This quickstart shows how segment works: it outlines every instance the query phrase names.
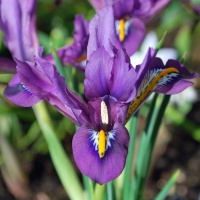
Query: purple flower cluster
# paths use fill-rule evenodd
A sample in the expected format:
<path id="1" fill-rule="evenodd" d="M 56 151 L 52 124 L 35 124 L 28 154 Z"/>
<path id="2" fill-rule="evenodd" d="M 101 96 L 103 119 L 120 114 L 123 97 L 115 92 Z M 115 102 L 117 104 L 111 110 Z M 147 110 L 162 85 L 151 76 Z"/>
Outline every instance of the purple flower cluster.
<path id="1" fill-rule="evenodd" d="M 72 64 L 85 72 L 84 89 L 84 93 L 87 99 L 87 103 L 76 94 L 71 91 L 65 83 L 65 78 L 61 76 L 55 67 L 52 56 L 48 55 L 42 58 L 42 53 L 43 49 L 38 47 L 37 37 L 35 29 L 35 11 L 36 1 L 9 0 L 9 8 L 6 8 L 8 0 L 0 0 L 0 27 L 4 34 L 4 41 L 15 59 L 16 65 L 16 74 L 9 84 L 4 93 L 7 99 L 20 106 L 28 107 L 33 105 L 44 99 L 80 127 L 74 136 L 72 145 L 74 158 L 81 172 L 89 177 L 94 181 L 98 183 L 103 184 L 118 177 L 123 170 L 125 165 L 128 152 L 129 140 L 129 134 L 125 125 L 130 118 L 139 108 L 142 104 L 153 92 L 165 94 L 177 94 L 193 84 L 188 79 L 197 78 L 197 73 L 190 74 L 186 68 L 180 63 L 174 60 L 170 60 L 164 65 L 161 59 L 156 56 L 156 50 L 150 47 L 143 62 L 134 69 L 131 64 L 129 56 L 138 48 L 144 34 L 145 20 L 154 14 L 170 1 L 149 0 L 145 6 L 137 0 L 116 1 L 116 5 L 111 1 L 99 1 L 91 0 L 96 9 L 101 9 L 90 22 L 86 22 L 82 16 L 78 15 L 75 20 L 75 27 L 74 42 L 71 46 L 64 47 L 58 50 L 58 54 L 63 62 Z M 87 58 L 86 66 L 80 63 Z M 13 9 L 13 12 L 4 12 L 9 9 Z"/>

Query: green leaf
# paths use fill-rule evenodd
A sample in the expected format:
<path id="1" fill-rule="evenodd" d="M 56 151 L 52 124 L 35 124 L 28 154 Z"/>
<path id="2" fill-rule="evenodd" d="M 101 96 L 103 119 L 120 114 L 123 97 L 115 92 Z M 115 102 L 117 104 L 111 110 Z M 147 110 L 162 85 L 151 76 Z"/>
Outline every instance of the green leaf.
<path id="1" fill-rule="evenodd" d="M 148 173 L 150 165 L 152 154 L 160 125 L 167 105 L 169 101 L 170 96 L 164 96 L 163 99 L 162 103 L 159 105 L 157 105 L 157 99 L 158 95 L 156 94 L 155 93 L 152 103 L 147 119 L 145 130 L 142 135 L 142 138 L 140 144 L 139 151 L 137 157 L 135 173 L 134 178 L 131 185 L 130 197 L 128 198 L 135 200 L 139 200 L 143 198 L 143 190 L 144 186 Z"/>
<path id="2" fill-rule="evenodd" d="M 44 102 L 41 102 L 33 107 L 35 114 L 41 129 L 44 137 L 47 143 L 52 160 L 53 163 L 59 177 L 67 193 L 71 200 L 78 200 L 83 199 L 83 190 L 77 175 L 67 155 L 59 141 L 55 135 L 53 130 L 51 121 L 47 112 L 46 109 Z"/>
<path id="3" fill-rule="evenodd" d="M 54 58 L 56 67 L 60 73 L 61 76 L 66 77 L 65 71 L 59 57 L 54 47 L 53 48 L 53 44 L 50 44 L 53 57 Z"/>
<path id="4" fill-rule="evenodd" d="M 190 52 L 191 46 L 191 33 L 190 26 L 188 25 L 186 25 L 182 27 L 179 31 L 176 37 L 175 42 L 175 46 L 178 51 L 180 55 L 182 55 L 186 52 Z"/>
<path id="5" fill-rule="evenodd" d="M 102 185 L 96 184 L 94 194 L 94 200 L 102 200 L 103 198 L 103 197 L 105 190 L 105 184 Z"/>
<path id="6" fill-rule="evenodd" d="M 174 185 L 180 173 L 180 170 L 177 170 L 171 177 L 167 183 L 160 192 L 155 199 L 156 200 L 164 200 L 172 186 Z"/>
<path id="7" fill-rule="evenodd" d="M 130 141 L 129 150 L 127 158 L 127 160 L 125 168 L 124 182 L 123 193 L 123 199 L 126 200 L 128 199 L 130 190 L 130 187 L 132 167 L 133 162 L 134 154 L 135 141 L 136 133 L 138 118 L 138 111 L 130 120 L 127 125 L 130 135 Z"/>
<path id="8" fill-rule="evenodd" d="M 156 49 L 157 52 L 162 46 L 166 37 L 167 33 L 167 31 L 165 31 L 161 39 L 158 43 L 155 49 Z"/>

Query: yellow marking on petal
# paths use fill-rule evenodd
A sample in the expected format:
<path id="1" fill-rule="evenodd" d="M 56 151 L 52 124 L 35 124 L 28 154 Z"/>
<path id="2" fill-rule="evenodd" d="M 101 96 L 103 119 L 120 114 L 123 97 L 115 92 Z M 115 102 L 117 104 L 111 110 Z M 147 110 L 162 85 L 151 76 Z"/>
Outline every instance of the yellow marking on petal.
<path id="1" fill-rule="evenodd" d="M 88 60 L 87 59 L 87 57 L 86 56 L 82 56 L 78 58 L 74 61 L 76 62 L 80 62 Z"/>
<path id="2" fill-rule="evenodd" d="M 102 129 L 99 133 L 98 145 L 98 149 L 99 157 L 102 158 L 104 157 L 106 149 L 106 132 L 103 130 Z"/>
<path id="3" fill-rule="evenodd" d="M 148 85 L 146 88 L 144 88 L 139 96 L 133 100 L 129 107 L 126 117 L 126 120 L 128 120 L 128 119 L 132 114 L 139 106 L 144 99 L 148 96 L 150 92 L 152 92 L 155 88 L 158 82 L 165 76 L 171 73 L 179 73 L 179 71 L 175 68 L 171 67 L 166 69 L 165 69 L 155 76 L 152 80 Z"/>
<path id="4" fill-rule="evenodd" d="M 121 42 L 123 42 L 125 38 L 125 20 L 123 19 L 122 18 L 119 22 L 119 37 Z"/>

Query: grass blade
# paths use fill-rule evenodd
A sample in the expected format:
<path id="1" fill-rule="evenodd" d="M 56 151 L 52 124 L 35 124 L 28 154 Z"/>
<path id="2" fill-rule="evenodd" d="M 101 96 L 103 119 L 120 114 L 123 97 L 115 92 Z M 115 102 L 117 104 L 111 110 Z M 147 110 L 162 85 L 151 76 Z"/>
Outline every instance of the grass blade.
<path id="1" fill-rule="evenodd" d="M 71 200 L 79 200 L 83 198 L 83 190 L 81 186 L 80 182 L 74 169 L 71 163 L 64 150 L 59 141 L 55 135 L 52 127 L 50 119 L 46 110 L 46 108 L 44 102 L 41 102 L 33 107 L 35 114 L 42 131 L 44 137 L 47 143 L 51 158 L 58 175 L 61 181 L 63 186 Z"/>
<path id="2" fill-rule="evenodd" d="M 171 177 L 164 187 L 162 189 L 155 199 L 156 200 L 164 200 L 166 197 L 168 193 L 171 188 L 175 183 L 180 173 L 180 170 L 177 170 Z"/>

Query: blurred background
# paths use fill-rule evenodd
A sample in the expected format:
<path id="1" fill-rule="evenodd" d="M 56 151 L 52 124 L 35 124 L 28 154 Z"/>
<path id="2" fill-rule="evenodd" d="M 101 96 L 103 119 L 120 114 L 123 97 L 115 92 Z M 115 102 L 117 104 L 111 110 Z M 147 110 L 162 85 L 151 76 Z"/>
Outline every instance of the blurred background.
<path id="1" fill-rule="evenodd" d="M 3 92 L 12 75 L 4 74 L 0 74 L 0 186 L 0 200 L 25 199 L 47 200 L 51 199 L 56 200 L 68 199 L 56 173 L 48 153 L 48 149 L 32 109 L 18 107 L 7 101 L 3 96 Z M 177 182 L 170 192 L 168 199 L 187 199 L 191 200 L 200 199 L 200 88 L 200 80 L 199 78 L 194 81 L 194 86 L 185 90 L 181 95 L 176 95 L 172 98 L 166 111 L 157 141 L 151 168 L 146 186 L 146 199 L 152 199 L 166 183 L 172 173 L 177 169 L 182 169 Z M 190 71 L 200 73 L 200 15 L 193 8 L 191 3 L 198 3 L 200 7 L 200 2 L 196 1 L 188 3 L 188 1 L 174 0 L 151 21 L 147 24 L 145 44 L 142 45 L 137 55 L 142 56 L 145 51 L 145 46 L 154 45 L 161 39 L 166 30 L 167 34 L 162 50 L 163 50 L 162 57 L 177 57 L 178 60 L 184 60 L 185 64 Z M 56 48 L 69 44 L 73 41 L 73 22 L 76 14 L 83 14 L 88 21 L 95 15 L 95 11 L 89 3 L 85 0 L 64 0 L 56 3 L 52 0 L 39 0 L 37 11 L 37 25 L 40 44 L 45 50 L 45 54 L 50 53 L 50 42 Z M 75 129 L 75 125 L 49 105 L 47 105 L 58 137 L 75 166 L 73 167 L 77 168 L 73 160 L 71 142 Z M 145 124 L 145 117 L 150 101 L 141 108 L 140 117 L 140 122 L 138 126 L 138 139 Z M 83 94 L 83 85 L 84 75 L 72 68 L 72 75 L 78 84 L 79 89 Z M 3 44 L 2 32 L 0 32 L 0 55 L 6 57 L 11 57 L 8 51 Z M 133 64 L 137 58 L 133 57 L 131 60 Z"/>

